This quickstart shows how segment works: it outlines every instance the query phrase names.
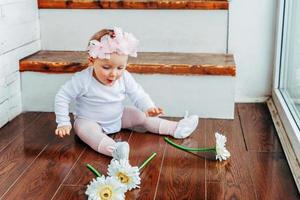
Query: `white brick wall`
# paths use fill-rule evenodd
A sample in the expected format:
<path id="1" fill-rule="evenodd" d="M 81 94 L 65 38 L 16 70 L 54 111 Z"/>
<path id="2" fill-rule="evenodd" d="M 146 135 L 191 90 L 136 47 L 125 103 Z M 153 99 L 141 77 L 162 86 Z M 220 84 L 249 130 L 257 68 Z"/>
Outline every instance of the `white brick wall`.
<path id="1" fill-rule="evenodd" d="M 38 19 L 38 15 L 37 0 L 0 0 L 0 127 L 1 127 L 16 116 L 22 112 L 20 75 L 19 70 L 19 60 L 41 49 L 39 24 Z"/>

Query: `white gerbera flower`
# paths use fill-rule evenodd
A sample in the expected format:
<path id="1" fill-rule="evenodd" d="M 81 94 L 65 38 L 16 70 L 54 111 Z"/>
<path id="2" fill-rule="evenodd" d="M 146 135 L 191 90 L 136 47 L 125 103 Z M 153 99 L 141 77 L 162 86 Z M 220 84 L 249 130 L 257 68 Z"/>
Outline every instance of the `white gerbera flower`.
<path id="1" fill-rule="evenodd" d="M 137 167 L 133 167 L 130 165 L 128 160 L 124 159 L 120 159 L 119 161 L 117 160 L 112 160 L 108 167 L 108 175 L 114 177 L 118 180 L 125 186 L 126 186 L 127 190 L 130 190 L 135 188 L 138 187 L 141 182 L 141 180 L 139 176 L 140 175 L 139 168 Z"/>
<path id="2" fill-rule="evenodd" d="M 125 198 L 124 192 L 125 193 L 126 192 L 126 188 L 121 184 L 113 177 L 108 177 L 102 176 L 100 177 L 95 178 L 97 179 L 93 179 L 87 187 L 85 194 L 88 195 L 88 200 L 124 200 Z"/>
<path id="3" fill-rule="evenodd" d="M 216 141 L 216 159 L 220 161 L 225 160 L 230 157 L 230 152 L 226 149 L 225 144 L 227 140 L 225 136 L 217 132 L 215 133 Z"/>

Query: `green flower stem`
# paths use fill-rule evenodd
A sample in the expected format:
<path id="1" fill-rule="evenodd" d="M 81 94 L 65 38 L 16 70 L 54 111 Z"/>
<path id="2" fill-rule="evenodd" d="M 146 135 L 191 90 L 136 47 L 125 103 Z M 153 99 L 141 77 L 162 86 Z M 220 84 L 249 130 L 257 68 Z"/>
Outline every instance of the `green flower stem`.
<path id="1" fill-rule="evenodd" d="M 201 152 L 213 151 L 216 152 L 216 148 L 215 147 L 205 148 L 191 148 L 180 145 L 177 144 L 172 141 L 166 137 L 164 137 L 164 140 L 171 145 L 179 149 L 190 152 L 192 151 Z"/>
<path id="2" fill-rule="evenodd" d="M 152 155 L 139 166 L 139 171 L 145 167 L 145 166 L 158 154 L 154 153 Z"/>
<path id="3" fill-rule="evenodd" d="M 103 175 L 95 169 L 92 165 L 88 164 L 86 164 L 86 166 L 89 170 L 93 172 L 96 177 L 100 177 Z"/>

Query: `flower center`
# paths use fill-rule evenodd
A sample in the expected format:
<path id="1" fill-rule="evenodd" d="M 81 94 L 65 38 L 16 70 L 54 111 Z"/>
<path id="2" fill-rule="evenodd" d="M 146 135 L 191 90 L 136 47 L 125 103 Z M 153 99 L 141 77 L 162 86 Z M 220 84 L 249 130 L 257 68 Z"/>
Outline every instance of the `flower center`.
<path id="1" fill-rule="evenodd" d="M 107 186 L 103 188 L 102 189 L 99 193 L 101 200 L 110 200 L 112 197 L 112 191 L 110 187 L 108 186 Z"/>
<path id="2" fill-rule="evenodd" d="M 129 181 L 129 177 L 121 172 L 120 171 L 117 175 L 117 178 L 121 181 L 119 182 L 127 184 Z"/>

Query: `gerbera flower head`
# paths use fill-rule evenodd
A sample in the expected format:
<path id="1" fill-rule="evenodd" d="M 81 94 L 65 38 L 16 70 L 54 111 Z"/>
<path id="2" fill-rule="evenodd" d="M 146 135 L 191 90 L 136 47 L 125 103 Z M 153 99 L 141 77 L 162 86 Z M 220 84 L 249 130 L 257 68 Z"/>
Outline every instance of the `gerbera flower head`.
<path id="1" fill-rule="evenodd" d="M 125 187 L 117 180 L 113 177 L 108 177 L 102 176 L 100 177 L 95 178 L 97 179 L 93 179 L 87 187 L 85 194 L 88 195 L 88 200 L 124 200 L 125 198 L 126 187 Z"/>
<path id="2" fill-rule="evenodd" d="M 225 160 L 230 157 L 230 152 L 226 149 L 225 145 L 227 140 L 226 136 L 223 135 L 218 133 L 218 132 L 215 133 L 216 143 L 216 159 L 220 161 Z"/>
<path id="3" fill-rule="evenodd" d="M 138 167 L 132 167 L 127 159 L 115 160 L 113 159 L 109 165 L 108 168 L 108 175 L 115 178 L 129 190 L 139 187 L 141 180 L 139 176 L 140 174 Z"/>

